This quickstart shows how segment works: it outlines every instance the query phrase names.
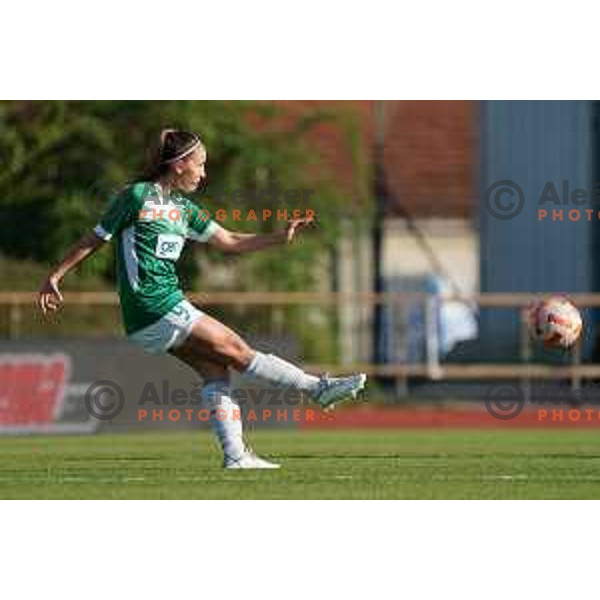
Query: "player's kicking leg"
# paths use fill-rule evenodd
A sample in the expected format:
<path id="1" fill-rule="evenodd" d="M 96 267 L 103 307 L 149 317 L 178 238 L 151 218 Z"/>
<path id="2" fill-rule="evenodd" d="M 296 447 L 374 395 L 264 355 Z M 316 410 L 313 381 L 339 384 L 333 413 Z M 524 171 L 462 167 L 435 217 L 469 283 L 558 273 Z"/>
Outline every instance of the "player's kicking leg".
<path id="1" fill-rule="evenodd" d="M 266 354 L 254 350 L 236 333 L 208 315 L 204 315 L 195 321 L 184 343 L 171 353 L 177 356 L 181 353 L 201 357 L 215 363 L 230 367 L 247 376 L 260 379 L 278 387 L 293 388 L 305 392 L 320 406 L 325 409 L 331 408 L 340 401 L 356 398 L 359 392 L 365 387 L 366 375 L 358 374 L 345 377 L 314 376 L 305 372 L 296 366 L 272 354 Z"/>

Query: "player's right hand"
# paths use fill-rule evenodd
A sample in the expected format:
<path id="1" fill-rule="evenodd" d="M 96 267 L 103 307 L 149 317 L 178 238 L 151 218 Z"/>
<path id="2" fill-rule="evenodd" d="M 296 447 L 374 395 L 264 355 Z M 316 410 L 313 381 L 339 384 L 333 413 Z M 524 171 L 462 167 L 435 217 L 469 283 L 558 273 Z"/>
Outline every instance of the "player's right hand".
<path id="1" fill-rule="evenodd" d="M 44 283 L 39 291 L 38 304 L 44 314 L 55 311 L 58 309 L 63 302 L 63 297 L 58 287 L 58 280 L 51 275 Z"/>
<path id="2" fill-rule="evenodd" d="M 290 220 L 287 224 L 286 229 L 286 234 L 287 244 L 292 243 L 295 236 L 298 232 L 304 228 L 315 225 L 314 218 L 302 218 Z"/>

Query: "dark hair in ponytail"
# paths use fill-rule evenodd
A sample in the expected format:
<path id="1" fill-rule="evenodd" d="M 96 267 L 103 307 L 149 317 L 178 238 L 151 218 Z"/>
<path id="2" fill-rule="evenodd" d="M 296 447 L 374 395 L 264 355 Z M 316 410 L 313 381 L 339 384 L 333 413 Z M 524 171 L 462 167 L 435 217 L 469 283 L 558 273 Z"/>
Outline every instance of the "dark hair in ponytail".
<path id="1" fill-rule="evenodd" d="M 146 167 L 138 180 L 154 181 L 167 173 L 171 164 L 189 155 L 197 148 L 205 148 L 199 137 L 194 133 L 186 131 L 174 129 L 165 129 L 161 131 L 159 142 L 152 151 Z"/>

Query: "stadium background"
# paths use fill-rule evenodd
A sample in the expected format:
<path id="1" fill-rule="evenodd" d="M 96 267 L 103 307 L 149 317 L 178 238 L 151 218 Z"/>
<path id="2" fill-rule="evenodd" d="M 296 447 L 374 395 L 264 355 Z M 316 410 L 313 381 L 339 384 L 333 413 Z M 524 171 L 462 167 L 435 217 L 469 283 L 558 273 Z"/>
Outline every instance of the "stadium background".
<path id="1" fill-rule="evenodd" d="M 316 211 L 319 228 L 286 251 L 232 259 L 202 249 L 188 251 L 182 264 L 182 282 L 198 303 L 245 334 L 260 348 L 274 350 L 313 369 L 345 372 L 360 367 L 372 374 L 367 403 L 344 407 L 325 420 L 261 418 L 248 425 L 251 432 L 265 427 L 333 430 L 394 427 L 498 429 L 509 446 L 513 427 L 594 426 L 596 422 L 537 422 L 530 403 L 552 390 L 559 406 L 584 392 L 593 401 L 598 368 L 595 329 L 599 268 L 594 261 L 598 234 L 595 220 L 538 220 L 538 200 L 546 182 L 591 190 L 598 179 L 598 104 L 586 101 L 545 101 L 169 102 L 19 102 L 0 103 L 0 156 L 5 167 L 0 178 L 0 286 L 0 432 L 5 433 L 115 433 L 134 430 L 170 431 L 203 429 L 206 423 L 139 419 L 139 398 L 147 382 L 190 390 L 192 376 L 170 358 L 146 357 L 123 341 L 112 283 L 111 251 L 103 251 L 65 282 L 66 308 L 48 323 L 35 311 L 35 292 L 47 270 L 78 236 L 93 226 L 111 190 L 134 174 L 150 138 L 163 125 L 185 126 L 201 132 L 209 150 L 208 185 L 200 200 L 210 208 L 309 208 Z M 522 310 L 536 293 L 567 292 L 584 309 L 585 333 L 581 345 L 565 354 L 540 350 L 524 337 Z M 114 382 L 124 391 L 125 407 L 112 417 L 94 418 L 84 400 L 91 384 L 100 380 Z M 524 192 L 525 206 L 515 217 L 499 218 L 490 209 L 488 191 L 496 181 L 514 181 Z M 515 388 L 527 406 L 515 419 L 495 419 L 485 407 L 489 390 Z M 278 221 L 234 222 L 229 214 L 225 226 L 251 231 L 280 228 Z M 276 187 L 292 194 L 257 198 L 253 194 Z M 304 205 L 299 191 L 312 191 Z M 581 209 L 597 207 L 595 197 Z"/>

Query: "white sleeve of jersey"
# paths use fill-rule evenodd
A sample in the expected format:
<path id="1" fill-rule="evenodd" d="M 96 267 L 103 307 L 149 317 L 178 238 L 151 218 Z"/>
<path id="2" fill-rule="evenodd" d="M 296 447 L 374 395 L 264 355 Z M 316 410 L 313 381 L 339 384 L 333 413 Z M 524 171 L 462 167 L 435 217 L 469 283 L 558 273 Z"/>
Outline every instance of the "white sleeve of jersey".
<path id="1" fill-rule="evenodd" d="M 99 223 L 94 229 L 93 232 L 94 232 L 96 236 L 105 241 L 109 241 L 112 237 L 112 234 L 104 229 Z"/>
<path id="2" fill-rule="evenodd" d="M 223 228 L 214 221 L 210 221 L 205 229 L 201 234 L 190 228 L 187 229 L 186 237 L 194 241 L 201 242 L 205 243 L 209 241 L 212 236 L 218 231 Z"/>

